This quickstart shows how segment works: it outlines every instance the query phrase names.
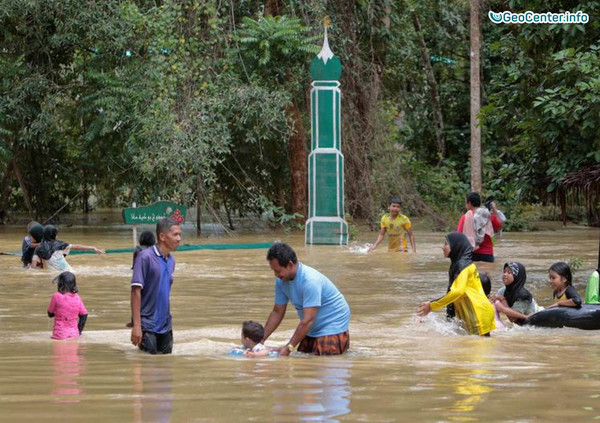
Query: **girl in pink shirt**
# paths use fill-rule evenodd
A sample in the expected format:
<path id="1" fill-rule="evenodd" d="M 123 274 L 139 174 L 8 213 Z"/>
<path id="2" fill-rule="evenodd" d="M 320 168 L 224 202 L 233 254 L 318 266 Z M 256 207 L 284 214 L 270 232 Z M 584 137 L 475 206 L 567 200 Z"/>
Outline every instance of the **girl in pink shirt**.
<path id="1" fill-rule="evenodd" d="M 77 293 L 76 279 L 73 273 L 67 271 L 62 273 L 52 281 L 57 284 L 57 293 L 53 294 L 48 310 L 48 317 L 55 317 L 52 339 L 70 339 L 79 337 L 83 330 L 87 317 L 88 313 L 81 299 Z"/>

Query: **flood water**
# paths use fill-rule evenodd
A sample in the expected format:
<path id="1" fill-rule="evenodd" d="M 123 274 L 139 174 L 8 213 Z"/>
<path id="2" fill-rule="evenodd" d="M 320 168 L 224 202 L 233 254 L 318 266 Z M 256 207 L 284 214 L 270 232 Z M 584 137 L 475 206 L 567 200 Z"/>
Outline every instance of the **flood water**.
<path id="1" fill-rule="evenodd" d="M 67 257 L 77 276 L 81 296 L 90 314 L 82 337 L 75 341 L 51 341 L 52 321 L 45 313 L 55 288 L 51 271 L 22 270 L 18 257 L 0 255 L 0 327 L 3 334 L 0 349 L 0 420 L 13 422 L 60 421 L 106 422 L 357 421 L 380 422 L 439 422 L 462 421 L 537 422 L 592 421 L 600 418 L 600 333 L 569 329 L 514 328 L 493 332 L 491 339 L 465 335 L 461 328 L 445 321 L 443 313 L 433 313 L 421 320 L 414 316 L 419 302 L 441 296 L 446 290 L 449 261 L 442 256 L 443 233 L 416 231 L 418 254 L 388 253 L 384 244 L 374 253 L 365 255 L 363 245 L 376 239 L 376 233 L 362 233 L 358 245 L 349 247 L 305 246 L 303 236 L 272 233 L 196 240 L 190 227 L 184 233 L 183 243 L 252 243 L 285 240 L 295 248 L 300 259 L 331 278 L 347 299 L 352 311 L 350 352 L 340 357 L 314 357 L 295 353 L 293 357 L 252 359 L 229 356 L 230 348 L 240 343 L 241 324 L 245 319 L 265 322 L 273 304 L 274 278 L 265 259 L 266 249 L 174 252 L 177 264 L 171 298 L 175 343 L 172 356 L 151 356 L 140 352 L 129 343 L 129 293 L 131 254 L 77 255 Z M 547 268 L 556 261 L 580 257 L 585 266 L 575 274 L 575 286 L 583 296 L 587 276 L 595 268 L 598 254 L 598 229 L 576 227 L 527 233 L 505 233 L 496 246 L 497 263 L 477 266 L 492 276 L 493 292 L 500 287 L 503 262 L 518 259 L 527 267 L 529 288 L 542 306 L 552 303 L 551 290 L 547 283 Z M 120 225 L 61 228 L 59 238 L 68 242 L 110 248 L 131 247 L 131 231 Z M 19 251 L 24 227 L 0 227 L 0 243 L 2 252 Z M 290 306 L 285 320 L 266 345 L 284 345 L 299 321 Z"/>

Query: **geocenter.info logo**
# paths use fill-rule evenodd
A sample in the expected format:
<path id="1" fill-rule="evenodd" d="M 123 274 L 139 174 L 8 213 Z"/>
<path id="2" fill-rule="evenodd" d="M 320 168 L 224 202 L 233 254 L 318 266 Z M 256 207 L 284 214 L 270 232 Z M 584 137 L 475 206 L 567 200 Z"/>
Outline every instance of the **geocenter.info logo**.
<path id="1" fill-rule="evenodd" d="M 498 24 L 503 23 L 530 24 L 577 24 L 581 23 L 584 24 L 589 21 L 589 16 L 587 13 L 579 11 L 575 13 L 568 12 L 556 13 L 549 12 L 539 13 L 529 11 L 522 13 L 514 13 L 510 11 L 498 12 L 489 11 L 488 15 L 490 20 L 494 23 Z"/>

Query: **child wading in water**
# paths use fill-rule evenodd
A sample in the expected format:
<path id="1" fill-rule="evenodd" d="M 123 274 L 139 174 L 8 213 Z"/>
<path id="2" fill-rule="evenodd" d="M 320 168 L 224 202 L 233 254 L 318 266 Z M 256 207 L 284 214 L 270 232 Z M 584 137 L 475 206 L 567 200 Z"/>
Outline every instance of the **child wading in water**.
<path id="1" fill-rule="evenodd" d="M 503 276 L 502 280 L 504 285 L 498 292 L 497 296 L 492 298 L 496 310 L 503 313 L 515 324 L 522 325 L 528 317 L 530 315 L 540 311 L 540 308 L 530 292 L 525 286 L 527 277 L 525 266 L 518 262 L 508 262 L 504 264 Z"/>
<path id="2" fill-rule="evenodd" d="M 390 198 L 389 212 L 382 216 L 380 224 L 381 228 L 377 239 L 368 251 L 370 252 L 376 249 L 379 244 L 383 241 L 386 231 L 389 237 L 388 246 L 388 251 L 400 251 L 407 252 L 406 234 L 408 235 L 412 249 L 416 254 L 416 244 L 414 235 L 411 228 L 411 223 L 408 217 L 402 214 L 402 201 L 397 197 Z"/>
<path id="3" fill-rule="evenodd" d="M 491 303 L 494 305 L 494 299 L 490 296 L 491 290 L 491 281 L 489 275 L 485 272 L 480 274 L 480 279 L 484 293 Z M 494 320 L 497 329 L 504 329 L 506 328 L 500 317 L 498 309 L 495 307 Z"/>
<path id="4" fill-rule="evenodd" d="M 138 241 L 138 245 L 135 249 L 133 253 L 132 270 L 135 263 L 136 258 L 140 252 L 147 248 L 154 246 L 156 244 L 156 240 L 154 234 L 150 231 L 145 231 L 140 234 Z"/>
<path id="5" fill-rule="evenodd" d="M 82 332 L 87 319 L 88 313 L 83 302 L 79 296 L 74 273 L 69 272 L 63 272 L 53 280 L 57 287 L 57 292 L 53 295 L 48 308 L 48 316 L 55 319 L 53 328 L 52 339 L 70 339 L 79 337 Z"/>
<path id="6" fill-rule="evenodd" d="M 561 307 L 581 307 L 582 301 L 572 284 L 572 273 L 570 268 L 565 262 L 556 262 L 548 270 L 550 284 L 554 290 L 553 297 L 556 300 L 555 303 L 546 308 Z"/>
<path id="7" fill-rule="evenodd" d="M 263 357 L 269 355 L 269 349 L 261 342 L 264 336 L 264 328 L 260 323 L 251 321 L 246 321 L 243 323 L 241 340 L 244 348 L 244 356 L 249 357 Z"/>
<path id="8" fill-rule="evenodd" d="M 444 256 L 451 259 L 451 265 L 449 271 L 449 289 L 446 295 L 434 301 L 428 301 L 421 304 L 417 315 L 424 316 L 430 312 L 444 308 L 450 304 L 454 304 L 456 315 L 465 323 L 465 327 L 469 334 L 477 334 L 483 336 L 489 336 L 490 331 L 496 328 L 494 321 L 494 308 L 484 293 L 477 268 L 473 263 L 471 257 L 473 251 L 470 242 L 463 233 L 452 232 L 446 236 L 446 241 L 443 246 Z"/>

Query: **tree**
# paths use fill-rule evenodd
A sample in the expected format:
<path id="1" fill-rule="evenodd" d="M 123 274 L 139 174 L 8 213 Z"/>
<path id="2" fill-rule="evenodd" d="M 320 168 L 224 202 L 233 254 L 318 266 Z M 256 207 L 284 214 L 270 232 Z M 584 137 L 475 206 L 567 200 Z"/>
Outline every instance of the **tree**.
<path id="1" fill-rule="evenodd" d="M 291 194 L 291 212 L 306 215 L 307 193 L 307 172 L 306 133 L 299 103 L 307 83 L 307 71 L 298 73 L 297 69 L 306 69 L 310 55 L 318 54 L 319 47 L 313 43 L 320 37 L 309 35 L 310 29 L 301 24 L 300 19 L 283 16 L 261 16 L 257 19 L 244 18 L 240 33 L 241 52 L 245 68 L 265 84 L 274 84 L 289 92 L 292 99 L 286 109 L 291 128 L 289 143 L 289 158 L 291 178 L 290 182 Z"/>
<path id="2" fill-rule="evenodd" d="M 480 20 L 480 0 L 471 0 L 470 26 L 471 32 L 471 53 L 470 55 L 471 69 L 470 73 L 471 79 L 470 89 L 471 95 L 471 190 L 477 192 L 481 192 L 482 185 L 481 166 L 481 128 L 479 122 L 479 115 L 481 103 L 480 56 L 481 43 Z"/>

